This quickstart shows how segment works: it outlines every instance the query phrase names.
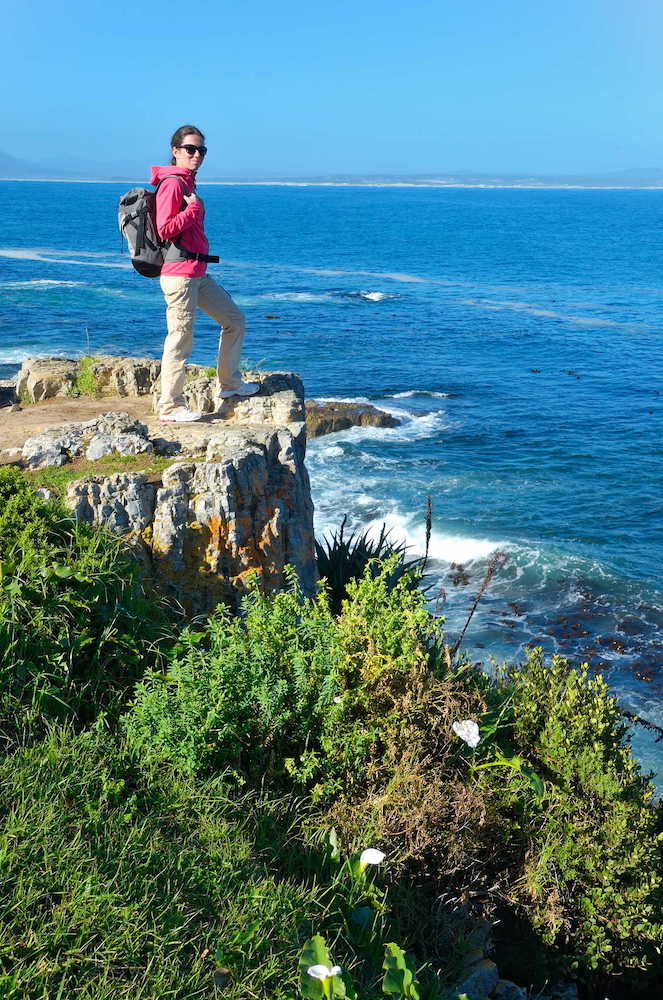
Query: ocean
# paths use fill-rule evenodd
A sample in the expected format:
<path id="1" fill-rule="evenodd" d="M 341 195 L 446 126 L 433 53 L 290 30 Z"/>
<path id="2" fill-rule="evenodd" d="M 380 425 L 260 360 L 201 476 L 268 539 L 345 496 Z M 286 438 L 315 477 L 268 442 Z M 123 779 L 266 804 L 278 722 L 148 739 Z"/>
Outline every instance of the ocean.
<path id="1" fill-rule="evenodd" d="M 494 553 L 506 554 L 466 633 L 465 648 L 484 665 L 521 660 L 530 644 L 600 669 L 625 709 L 663 726 L 663 474 L 663 364 L 661 357 L 663 191 L 244 185 L 201 185 L 211 246 L 223 263 L 209 268 L 247 313 L 246 360 L 266 368 L 294 370 L 302 376 L 308 397 L 368 401 L 402 418 L 396 429 L 355 429 L 309 442 L 308 457 L 319 537 L 336 529 L 346 514 L 350 529 L 376 528 L 384 522 L 414 556 L 423 552 L 426 499 L 432 497 L 433 524 L 428 567 L 431 603 L 443 616 L 452 642 L 462 628 Z M 134 274 L 116 228 L 116 204 L 127 183 L 0 182 L 0 378 L 14 374 L 24 358 L 41 354 L 73 356 L 102 352 L 159 357 L 165 329 L 159 284 Z M 663 743 L 638 726 L 633 733 L 637 756 L 663 789 Z M 214 364 L 217 333 L 212 321 L 200 314 L 192 362 Z"/>

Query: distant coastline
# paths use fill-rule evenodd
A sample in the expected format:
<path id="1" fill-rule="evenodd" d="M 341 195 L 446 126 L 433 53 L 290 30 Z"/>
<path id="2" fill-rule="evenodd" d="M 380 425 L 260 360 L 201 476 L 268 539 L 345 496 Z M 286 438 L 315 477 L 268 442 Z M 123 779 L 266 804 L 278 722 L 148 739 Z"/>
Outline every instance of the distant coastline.
<path id="1" fill-rule="evenodd" d="M 201 180 L 197 183 L 201 186 L 301 187 L 392 188 L 448 189 L 527 190 L 593 190 L 616 191 L 646 191 L 663 190 L 663 182 L 655 184 L 632 184 L 596 183 L 592 184 L 572 183 L 556 183 L 534 182 L 530 183 L 486 182 L 467 182 L 455 180 L 433 180 L 429 181 L 397 180 L 390 181 L 362 180 L 333 181 L 319 180 Z M 144 185 L 148 182 L 144 178 L 103 178 L 41 177 L 0 177 L 0 182 L 29 183 L 133 184 Z"/>

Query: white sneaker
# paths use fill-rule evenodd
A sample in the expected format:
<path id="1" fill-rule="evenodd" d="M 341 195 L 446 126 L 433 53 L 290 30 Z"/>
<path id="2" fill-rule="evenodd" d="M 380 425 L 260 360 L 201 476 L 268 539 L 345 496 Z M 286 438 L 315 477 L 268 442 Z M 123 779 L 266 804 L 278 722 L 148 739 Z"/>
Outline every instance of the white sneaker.
<path id="1" fill-rule="evenodd" d="M 162 422 L 168 422 L 185 423 L 199 421 L 202 415 L 203 414 L 189 410 L 186 406 L 182 406 L 167 414 L 160 415 L 159 420 Z"/>
<path id="2" fill-rule="evenodd" d="M 245 397 L 251 396 L 257 393 L 260 388 L 260 383 L 254 382 L 247 382 L 241 381 L 239 386 L 233 389 L 227 390 L 220 389 L 217 393 L 217 397 L 221 399 L 229 398 L 234 396 Z"/>

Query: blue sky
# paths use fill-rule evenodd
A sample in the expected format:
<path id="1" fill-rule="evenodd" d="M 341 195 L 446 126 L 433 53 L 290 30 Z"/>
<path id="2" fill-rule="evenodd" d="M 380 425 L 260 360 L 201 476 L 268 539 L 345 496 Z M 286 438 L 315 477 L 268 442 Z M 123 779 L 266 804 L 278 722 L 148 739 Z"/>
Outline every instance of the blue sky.
<path id="1" fill-rule="evenodd" d="M 658 0 L 508 0 L 377 2 L 339 0 L 321 7 L 291 0 L 163 2 L 148 7 L 113 1 L 98 9 L 82 0 L 60 3 L 26 0 L 10 5 L 3 16 L 2 151 L 22 159 L 69 167 L 94 164 L 105 170 L 142 175 L 148 163 L 166 161 L 169 136 L 178 125 L 192 121 L 205 130 L 210 151 L 205 168 L 207 176 L 297 176 L 335 174 L 437 174 L 462 170 L 486 173 L 576 173 L 663 166 L 663 4 Z"/>

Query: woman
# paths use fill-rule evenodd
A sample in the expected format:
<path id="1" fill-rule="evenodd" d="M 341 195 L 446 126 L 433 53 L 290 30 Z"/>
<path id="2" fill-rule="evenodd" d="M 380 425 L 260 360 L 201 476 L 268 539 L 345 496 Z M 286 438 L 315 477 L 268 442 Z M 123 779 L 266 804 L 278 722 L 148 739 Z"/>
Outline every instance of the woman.
<path id="1" fill-rule="evenodd" d="M 244 316 L 227 292 L 207 274 L 208 244 L 204 231 L 204 205 L 196 193 L 196 174 L 207 152 L 204 136 L 195 126 L 185 125 L 177 130 L 171 140 L 172 158 L 170 166 L 152 166 L 150 183 L 158 187 L 156 197 L 157 229 L 162 240 L 171 241 L 161 273 L 160 284 L 166 300 L 168 333 L 164 345 L 161 372 L 160 420 L 166 422 L 193 422 L 202 416 L 186 407 L 183 394 L 186 361 L 192 349 L 196 308 L 200 308 L 220 324 L 221 330 L 217 363 L 218 397 L 249 396 L 259 391 L 259 384 L 243 382 L 239 370 L 239 362 L 245 331 Z"/>

